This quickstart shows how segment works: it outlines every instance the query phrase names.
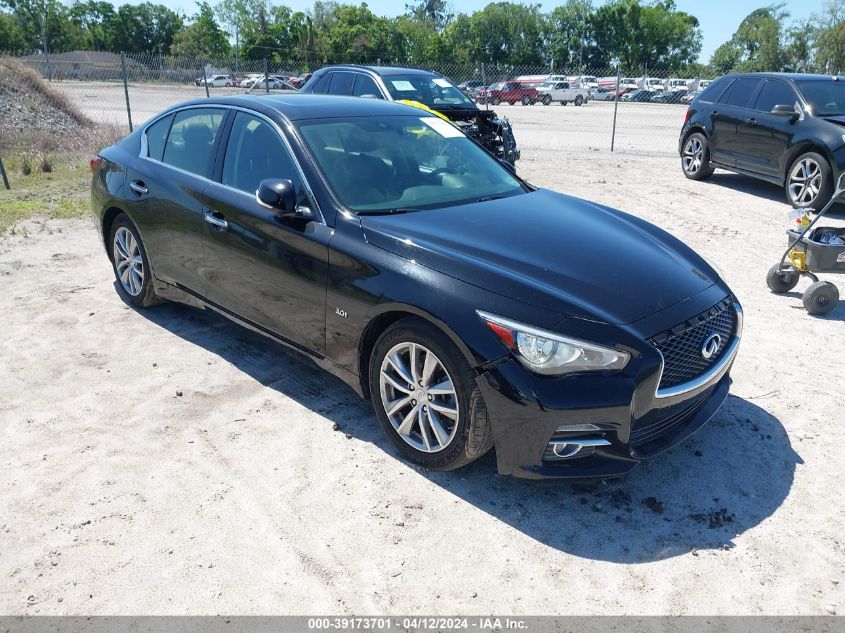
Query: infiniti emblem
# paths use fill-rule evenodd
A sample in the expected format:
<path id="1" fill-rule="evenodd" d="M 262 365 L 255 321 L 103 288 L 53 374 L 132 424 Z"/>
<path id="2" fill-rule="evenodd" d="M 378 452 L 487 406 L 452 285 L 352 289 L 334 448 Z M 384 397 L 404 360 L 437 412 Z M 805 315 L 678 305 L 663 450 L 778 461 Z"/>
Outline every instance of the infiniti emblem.
<path id="1" fill-rule="evenodd" d="M 720 349 L 722 340 L 720 334 L 714 333 L 707 337 L 704 342 L 701 349 L 701 356 L 705 359 L 709 359 L 715 355 Z"/>

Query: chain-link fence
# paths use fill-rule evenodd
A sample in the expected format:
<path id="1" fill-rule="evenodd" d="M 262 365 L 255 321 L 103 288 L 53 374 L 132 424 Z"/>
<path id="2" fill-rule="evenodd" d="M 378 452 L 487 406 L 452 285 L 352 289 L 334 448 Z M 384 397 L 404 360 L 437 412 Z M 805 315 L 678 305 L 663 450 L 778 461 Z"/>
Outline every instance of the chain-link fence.
<path id="1" fill-rule="evenodd" d="M 577 70 L 562 68 L 482 64 L 445 64 L 427 68 L 448 77 L 482 108 L 492 108 L 512 120 L 517 138 L 537 133 L 544 125 L 566 130 L 567 146 L 596 150 L 619 150 L 646 153 L 675 151 L 674 145 L 666 139 L 676 138 L 684 119 L 685 105 L 713 78 L 689 77 L 612 68 Z M 143 54 L 118 54 L 106 52 L 85 51 L 55 54 L 16 55 L 17 60 L 37 71 L 93 121 L 131 128 L 170 106 L 186 100 L 229 94 L 288 91 L 301 87 L 309 69 L 300 59 L 284 63 L 272 61 L 235 59 L 211 60 Z M 404 65 L 391 60 L 372 59 L 371 65 Z"/>

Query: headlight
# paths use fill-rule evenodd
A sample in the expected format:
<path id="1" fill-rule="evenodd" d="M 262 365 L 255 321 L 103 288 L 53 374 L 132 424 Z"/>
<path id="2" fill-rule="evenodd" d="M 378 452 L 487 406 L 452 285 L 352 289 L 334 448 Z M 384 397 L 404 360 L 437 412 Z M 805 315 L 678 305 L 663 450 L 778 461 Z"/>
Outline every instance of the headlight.
<path id="1" fill-rule="evenodd" d="M 627 352 L 604 347 L 535 328 L 481 311 L 476 311 L 479 316 L 502 342 L 530 370 L 540 374 L 551 375 L 560 375 L 569 373 L 593 371 L 612 371 L 624 369 L 631 357 Z"/>

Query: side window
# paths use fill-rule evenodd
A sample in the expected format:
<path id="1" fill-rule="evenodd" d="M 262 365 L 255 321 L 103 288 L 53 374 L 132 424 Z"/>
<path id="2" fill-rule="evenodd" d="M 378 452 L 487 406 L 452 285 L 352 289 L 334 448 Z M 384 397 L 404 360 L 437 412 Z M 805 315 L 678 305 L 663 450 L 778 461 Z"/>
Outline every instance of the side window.
<path id="1" fill-rule="evenodd" d="M 354 92 L 354 96 L 372 95 L 378 98 L 383 98 L 381 92 L 376 83 L 369 75 L 359 73 L 356 77 Z"/>
<path id="2" fill-rule="evenodd" d="M 261 181 L 265 179 L 287 179 L 293 182 L 295 189 L 298 189 L 299 177 L 294 161 L 275 128 L 261 118 L 242 112 L 238 112 L 233 125 L 224 157 L 222 184 L 226 185 L 251 194 L 255 193 Z"/>
<path id="3" fill-rule="evenodd" d="M 353 91 L 353 84 L 355 77 L 355 73 L 345 72 L 334 72 L 332 75 L 328 92 L 333 95 L 342 95 L 351 96 Z"/>
<path id="4" fill-rule="evenodd" d="M 315 80 L 312 88 L 312 92 L 316 94 L 325 94 L 327 90 L 332 73 L 325 73 Z"/>
<path id="5" fill-rule="evenodd" d="M 751 100 L 760 83 L 760 79 L 748 78 L 738 78 L 720 100 L 720 102 L 725 104 L 743 108 L 751 108 Z"/>
<path id="6" fill-rule="evenodd" d="M 205 108 L 196 108 L 182 111 L 176 114 L 164 151 L 163 162 L 170 165 L 207 178 L 213 157 L 214 142 L 220 127 L 225 111 L 221 109 Z"/>
<path id="7" fill-rule="evenodd" d="M 755 110 L 766 112 L 770 112 L 777 105 L 794 105 L 797 99 L 793 90 L 785 83 L 775 80 L 766 80 L 766 81 L 756 101 Z"/>
<path id="8" fill-rule="evenodd" d="M 161 161 L 163 157 L 166 142 L 173 118 L 173 114 L 163 118 L 147 128 L 146 132 L 147 148 L 147 156 L 157 161 Z"/>

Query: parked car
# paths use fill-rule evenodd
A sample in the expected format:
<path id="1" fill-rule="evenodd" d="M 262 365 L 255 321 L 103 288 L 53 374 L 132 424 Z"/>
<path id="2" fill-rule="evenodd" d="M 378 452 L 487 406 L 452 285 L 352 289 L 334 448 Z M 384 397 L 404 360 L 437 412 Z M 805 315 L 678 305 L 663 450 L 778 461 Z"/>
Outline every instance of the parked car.
<path id="1" fill-rule="evenodd" d="M 385 101 L 295 94 L 285 98 L 237 96 L 193 101 L 167 109 L 92 160 L 92 202 L 121 300 L 142 311 L 167 298 L 213 310 L 313 360 L 370 400 L 384 432 L 407 459 L 428 468 L 447 471 L 474 461 L 495 445 L 499 472 L 518 477 L 615 477 L 691 435 L 710 418 L 728 396 L 731 366 L 741 339 L 742 312 L 729 287 L 706 261 L 675 237 L 638 218 L 604 206 L 530 186 L 444 119 L 420 109 Z"/>
<path id="2" fill-rule="evenodd" d="M 437 112 L 479 143 L 496 157 L 512 165 L 519 159 L 520 153 L 509 122 L 492 111 L 482 110 L 444 76 L 430 71 L 397 67 L 375 67 L 348 65 L 340 65 L 319 69 L 300 91 L 304 93 L 328 94 L 365 97 L 408 102 Z"/>
<path id="3" fill-rule="evenodd" d="M 697 98 L 703 91 L 703 90 L 692 92 L 688 92 L 683 96 L 681 98 L 680 102 L 684 104 L 689 104 Z"/>
<path id="4" fill-rule="evenodd" d="M 607 88 L 590 88 L 590 100 L 601 101 L 612 101 L 615 97 L 615 91 Z"/>
<path id="5" fill-rule="evenodd" d="M 311 77 L 313 73 L 304 73 L 290 79 L 290 83 L 293 87 L 298 89 L 305 85 L 305 84 Z"/>
<path id="6" fill-rule="evenodd" d="M 548 105 L 554 101 L 559 103 L 564 106 L 571 102 L 577 106 L 581 106 L 589 100 L 589 91 L 585 88 L 572 88 L 569 82 L 556 82 L 554 83 L 546 83 L 540 86 L 537 90 L 537 99 L 545 105 Z"/>
<path id="7" fill-rule="evenodd" d="M 243 80 L 238 83 L 239 87 L 246 88 L 250 87 L 257 81 L 263 79 L 264 75 L 262 74 L 251 74 L 246 76 Z"/>
<path id="8" fill-rule="evenodd" d="M 504 102 L 513 105 L 519 101 L 523 105 L 531 105 L 536 102 L 538 97 L 537 90 L 533 87 L 513 81 L 505 81 L 493 85 L 486 90 L 479 92 L 478 99 L 480 103 L 488 103 L 494 106 Z"/>
<path id="9" fill-rule="evenodd" d="M 204 77 L 200 77 L 195 80 L 195 84 L 198 86 L 205 86 L 206 84 L 210 87 L 230 87 L 233 85 L 231 75 L 215 74 Z"/>
<path id="10" fill-rule="evenodd" d="M 784 187 L 787 201 L 794 207 L 820 209 L 831 199 L 836 183 L 845 166 L 845 153 L 842 148 L 845 122 L 845 83 L 838 76 L 776 73 L 753 73 L 724 76 L 713 81 L 689 106 L 679 140 L 682 169 L 687 179 L 702 180 L 709 178 L 717 167 L 756 177 Z"/>
<path id="11" fill-rule="evenodd" d="M 620 101 L 633 102 L 649 102 L 655 94 L 654 92 L 647 90 L 637 89 L 620 96 Z"/>
<path id="12" fill-rule="evenodd" d="M 484 83 L 479 80 L 470 80 L 459 83 L 457 87 L 469 97 L 472 99 L 475 99 L 477 94 L 480 89 L 484 88 Z"/>
<path id="13" fill-rule="evenodd" d="M 274 76 L 270 76 L 265 80 L 264 76 L 262 75 L 255 80 L 249 87 L 253 90 L 267 90 L 269 85 L 269 89 L 290 89 L 291 87 L 286 81 Z"/>
<path id="14" fill-rule="evenodd" d="M 687 94 L 687 89 L 682 89 L 680 90 L 667 90 L 652 96 L 650 101 L 656 103 L 681 103 L 682 98 Z"/>

